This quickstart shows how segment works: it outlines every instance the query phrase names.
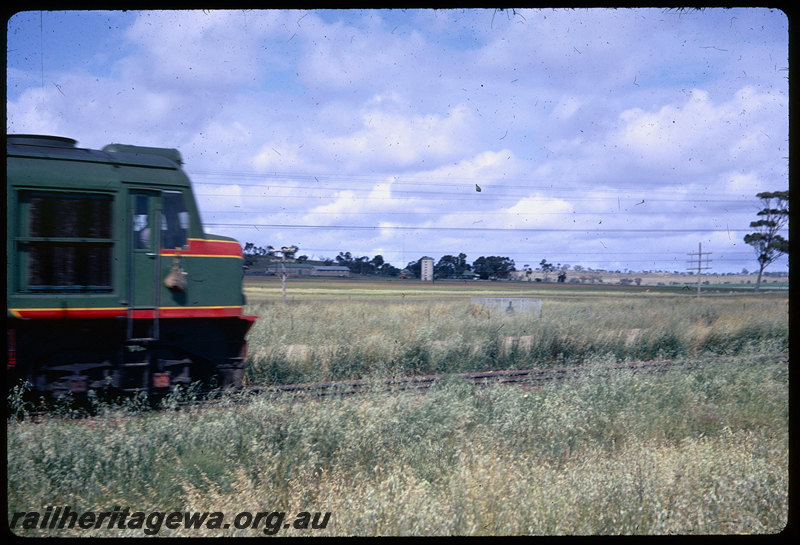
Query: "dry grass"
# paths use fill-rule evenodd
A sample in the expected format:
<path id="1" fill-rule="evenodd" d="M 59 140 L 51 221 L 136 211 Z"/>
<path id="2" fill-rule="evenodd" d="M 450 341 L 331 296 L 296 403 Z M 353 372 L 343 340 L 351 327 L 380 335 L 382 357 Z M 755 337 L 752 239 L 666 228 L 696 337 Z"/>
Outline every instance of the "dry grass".
<path id="1" fill-rule="evenodd" d="M 325 530 L 280 529 L 278 535 L 454 535 L 691 534 L 774 533 L 783 530 L 788 518 L 788 330 L 786 297 L 586 297 L 545 299 L 541 316 L 484 312 L 469 305 L 467 295 L 333 298 L 312 303 L 255 303 L 248 309 L 260 315 L 250 335 L 251 382 L 269 383 L 570 364 L 593 366 L 631 359 L 670 357 L 714 361 L 693 369 L 682 367 L 662 375 L 588 374 L 578 380 L 536 389 L 496 386 L 479 390 L 449 376 L 424 396 L 377 390 L 358 397 L 300 401 L 287 396 L 262 395 L 245 401 L 234 396 L 224 397 L 214 409 L 188 407 L 175 412 L 180 395 L 165 400 L 172 409 L 156 413 L 134 399 L 123 407 L 100 406 L 97 418 L 67 421 L 56 414 L 35 425 L 25 418 L 25 408 L 14 404 L 7 425 L 8 514 L 66 505 L 75 511 L 112 511 L 115 507 L 146 511 L 219 511 L 231 518 L 240 511 L 332 512 Z M 143 536 L 142 529 L 50 530 L 16 528 L 22 535 Z M 263 535 L 262 529 L 160 530 L 159 535 Z"/>
<path id="2" fill-rule="evenodd" d="M 602 380 L 592 375 L 570 383 L 528 391 L 515 387 L 476 388 L 452 379 L 424 395 L 375 393 L 357 397 L 298 402 L 286 397 L 261 396 L 247 403 L 169 413 L 144 412 L 135 417 L 117 418 L 113 411 L 91 423 L 49 419 L 40 424 L 10 421 L 8 431 L 9 513 L 39 509 L 44 505 L 68 505 L 74 510 L 110 511 L 116 506 L 137 510 L 220 511 L 230 520 L 239 511 L 331 512 L 330 524 L 323 530 L 281 529 L 280 535 L 435 535 L 769 533 L 781 531 L 788 519 L 788 393 L 786 364 L 763 358 L 732 358 L 692 370 L 675 370 L 663 375 L 638 376 L 626 373 Z M 24 535 L 142 535 L 142 529 L 26 530 Z M 159 535 L 263 535 L 261 529 L 160 530 Z"/>
<path id="3" fill-rule="evenodd" d="M 401 299 L 377 296 L 371 299 L 337 299 L 309 302 L 252 304 L 248 311 L 260 315 L 249 336 L 249 382 L 257 385 L 413 375 L 572 365 L 581 365 L 588 357 L 607 356 L 617 362 L 723 354 L 775 353 L 788 350 L 787 297 L 725 297 L 712 298 L 670 297 L 579 297 L 543 299 L 542 312 L 508 314 L 476 307 L 465 297 Z"/>

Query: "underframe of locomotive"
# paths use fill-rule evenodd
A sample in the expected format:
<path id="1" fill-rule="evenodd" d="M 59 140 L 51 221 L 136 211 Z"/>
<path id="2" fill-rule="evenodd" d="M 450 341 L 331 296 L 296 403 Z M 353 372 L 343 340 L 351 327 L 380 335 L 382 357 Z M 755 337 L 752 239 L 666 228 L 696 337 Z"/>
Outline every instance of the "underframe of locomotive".
<path id="1" fill-rule="evenodd" d="M 203 388 L 238 388 L 242 386 L 246 356 L 245 335 L 252 322 L 242 318 L 196 318 L 192 319 L 161 319 L 155 336 L 153 320 L 136 320 L 130 325 L 124 319 L 112 320 L 21 320 L 9 326 L 9 345 L 13 358 L 7 374 L 9 388 L 25 382 L 33 395 L 57 399 L 67 394 L 81 396 L 92 390 L 113 394 L 121 394 L 141 392 L 164 393 L 171 391 L 177 385 L 186 386 L 199 381 Z"/>

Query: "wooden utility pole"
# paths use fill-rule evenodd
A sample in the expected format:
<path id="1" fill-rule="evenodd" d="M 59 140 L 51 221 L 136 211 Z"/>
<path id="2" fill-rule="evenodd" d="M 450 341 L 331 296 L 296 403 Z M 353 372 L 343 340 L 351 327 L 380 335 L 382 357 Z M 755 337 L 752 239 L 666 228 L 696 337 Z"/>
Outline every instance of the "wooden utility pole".
<path id="1" fill-rule="evenodd" d="M 287 259 L 291 262 L 294 262 L 294 254 L 300 249 L 296 246 L 289 247 L 281 247 L 281 266 L 282 288 L 282 302 L 285 307 L 286 303 L 286 281 L 288 274 L 285 266 Z"/>
<path id="2" fill-rule="evenodd" d="M 286 263 L 285 259 L 286 259 L 284 254 L 282 254 L 281 261 L 281 267 L 282 271 L 281 275 L 282 281 L 282 302 L 285 307 L 286 304 L 286 282 L 287 274 L 285 264 Z"/>
<path id="3" fill-rule="evenodd" d="M 697 272 L 697 297 L 699 298 L 701 294 L 701 279 L 702 271 L 712 268 L 709 265 L 710 261 L 708 257 L 712 252 L 705 252 L 706 260 L 705 266 L 703 266 L 702 258 L 704 254 L 702 250 L 702 243 L 698 243 L 698 253 L 688 253 L 689 256 L 697 256 L 696 268 Z M 687 262 L 693 265 L 689 269 L 694 271 L 694 261 L 693 259 Z"/>

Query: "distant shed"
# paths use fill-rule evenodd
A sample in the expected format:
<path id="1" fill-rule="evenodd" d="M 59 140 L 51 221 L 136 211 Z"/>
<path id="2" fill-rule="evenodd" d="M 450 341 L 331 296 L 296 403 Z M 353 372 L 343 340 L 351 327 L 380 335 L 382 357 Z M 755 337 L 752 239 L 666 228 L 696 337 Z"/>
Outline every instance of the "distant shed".
<path id="1" fill-rule="evenodd" d="M 351 272 L 349 268 L 345 266 L 313 266 L 309 275 L 317 277 L 350 277 Z"/>
<path id="2" fill-rule="evenodd" d="M 310 276 L 312 273 L 312 266 L 304 263 L 271 263 L 265 270 L 265 274 L 270 275 L 281 275 L 285 272 L 287 276 Z"/>

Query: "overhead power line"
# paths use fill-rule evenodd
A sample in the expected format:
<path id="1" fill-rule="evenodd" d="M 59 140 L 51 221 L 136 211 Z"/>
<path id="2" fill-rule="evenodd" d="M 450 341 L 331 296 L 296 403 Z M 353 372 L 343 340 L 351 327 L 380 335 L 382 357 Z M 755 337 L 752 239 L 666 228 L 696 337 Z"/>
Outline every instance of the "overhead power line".
<path id="1" fill-rule="evenodd" d="M 365 196 L 353 195 L 349 197 L 355 200 L 396 200 L 398 196 L 417 197 L 422 200 L 429 200 L 437 196 L 444 198 L 448 201 L 457 200 L 467 200 L 476 201 L 480 199 L 493 200 L 512 200 L 517 201 L 525 199 L 558 200 L 601 202 L 609 202 L 619 204 L 617 195 L 610 195 L 606 197 L 591 196 L 587 197 L 576 196 L 562 197 L 538 194 L 534 195 L 528 193 L 510 194 L 504 191 L 493 194 L 489 197 L 483 196 L 486 192 L 479 194 L 472 189 L 472 193 L 465 192 L 461 194 L 452 192 L 438 191 L 392 191 L 392 197 L 373 196 L 373 189 L 323 188 L 294 188 L 292 193 L 277 193 L 254 195 L 235 193 L 208 193 L 198 192 L 195 196 L 202 197 L 225 198 L 245 198 L 250 197 L 286 199 L 331 199 L 331 195 L 319 195 L 307 194 L 311 191 L 333 191 L 359 193 L 365 193 Z M 749 201 L 742 200 L 699 198 L 695 199 L 679 198 L 663 198 L 648 196 L 646 202 L 674 202 L 704 204 L 712 203 L 719 204 L 731 204 L 750 205 Z M 626 197 L 627 200 L 635 200 L 640 197 Z M 268 191 L 275 191 L 268 187 L 260 187 Z M 278 188 L 285 190 L 293 188 Z"/>
<path id="2" fill-rule="evenodd" d="M 363 210 L 351 211 L 314 211 L 309 212 L 285 211 L 271 211 L 272 216 L 310 215 L 317 216 L 333 215 L 338 216 L 408 216 L 432 214 L 438 212 L 424 211 L 367 211 Z M 653 215 L 652 210 L 632 211 L 634 210 L 605 210 L 603 211 L 562 211 L 544 212 L 538 211 L 523 215 L 532 217 L 545 216 L 644 216 L 649 217 Z M 482 217 L 507 216 L 511 213 L 506 209 L 497 210 L 488 212 L 484 210 L 465 210 L 459 209 L 457 214 L 478 214 Z M 253 210 L 246 210 L 240 208 L 231 210 L 202 210 L 203 214 L 253 214 Z M 679 215 L 684 216 L 688 213 L 684 210 L 679 211 L 659 211 L 658 216 L 670 216 Z"/>
<path id="3" fill-rule="evenodd" d="M 402 186 L 412 186 L 428 188 L 446 188 L 452 190 L 474 191 L 476 182 L 481 184 L 482 189 L 490 188 L 496 191 L 506 191 L 510 189 L 520 189 L 526 191 L 551 192 L 587 192 L 587 184 L 584 180 L 577 186 L 575 181 L 567 181 L 561 180 L 556 184 L 517 178 L 489 179 L 479 176 L 469 177 L 446 176 L 377 174 L 373 175 L 286 173 L 265 173 L 241 171 L 193 171 L 192 175 L 196 185 L 255 187 L 280 187 L 281 182 L 297 184 L 290 189 L 319 189 L 341 191 L 373 191 L 373 187 L 365 188 L 351 187 L 330 187 L 330 183 L 378 186 L 391 186 L 394 192 L 405 193 L 418 193 L 419 191 L 404 191 L 395 189 Z M 647 187 L 639 180 L 627 183 L 615 179 L 612 183 L 602 184 L 606 188 L 598 191 L 603 192 L 612 192 L 615 199 L 620 192 L 635 191 L 652 196 L 654 192 L 663 191 L 670 193 L 676 192 L 676 187 Z M 688 193 L 698 195 L 698 200 L 705 202 L 744 202 L 749 196 L 743 196 L 741 200 L 724 199 L 730 195 L 723 193 L 709 193 L 707 187 Z M 222 177 L 227 179 L 223 182 L 201 181 L 206 177 Z M 238 179 L 257 180 L 261 182 L 248 184 L 229 181 Z M 590 186 L 592 191 L 601 186 L 599 181 L 591 181 Z"/>
<path id="4" fill-rule="evenodd" d="M 585 200 L 586 198 L 562 194 L 567 193 L 594 193 L 588 199 L 598 199 L 597 194 L 607 194 L 609 200 L 643 198 L 649 202 L 672 202 L 733 203 L 743 204 L 752 202 L 750 196 L 743 195 L 739 198 L 731 198 L 730 193 L 709 193 L 708 188 L 689 189 L 684 193 L 680 187 L 649 187 L 639 181 L 628 184 L 618 181 L 608 184 L 593 182 L 588 184 L 584 181 L 578 185 L 573 182 L 561 180 L 556 184 L 514 179 L 488 180 L 484 177 L 455 177 L 376 175 L 323 175 L 280 173 L 260 173 L 236 171 L 198 171 L 192 175 L 196 186 L 252 188 L 270 191 L 280 190 L 301 191 L 311 191 L 371 193 L 378 189 L 390 189 L 393 195 L 439 195 L 452 196 L 461 192 L 465 194 L 474 193 L 475 183 L 480 182 L 483 194 L 487 190 L 494 196 L 526 198 L 533 192 L 545 195 L 549 198 L 556 198 Z M 207 176 L 227 178 L 225 181 L 204 181 Z M 240 183 L 237 179 L 255 180 L 255 183 Z M 674 198 L 677 191 L 682 198 Z M 295 198 L 304 195 L 286 195 Z M 664 193 L 664 198 L 659 198 L 659 193 Z"/>
<path id="5" fill-rule="evenodd" d="M 613 251 L 614 256 L 654 256 L 660 261 L 679 262 L 678 257 L 667 258 L 663 256 L 680 253 L 669 248 L 649 251 Z M 608 250 L 586 252 L 580 251 L 558 250 L 558 255 L 573 258 L 581 258 L 585 256 L 608 256 Z M 411 253 L 429 253 L 439 255 L 454 255 L 463 250 L 453 248 L 441 250 L 426 248 L 422 250 L 407 247 L 404 252 Z M 753 261 L 751 252 L 724 252 L 723 260 Z M 347 248 L 318 248 L 303 246 L 301 252 L 337 252 L 347 250 Z M 520 256 L 527 257 L 531 255 L 530 251 L 519 251 L 509 250 L 502 253 L 508 256 Z M 470 249 L 468 254 L 486 254 L 495 250 L 480 250 Z M 632 260 L 626 257 L 624 261 L 653 261 L 653 258 L 637 259 Z"/>
<path id="6" fill-rule="evenodd" d="M 525 227 L 503 228 L 479 227 L 411 226 L 369 226 L 347 225 L 319 225 L 285 224 L 239 223 L 223 223 L 205 222 L 206 226 L 224 228 L 302 229 L 316 229 L 329 231 L 334 230 L 351 230 L 366 231 L 370 230 L 423 231 L 493 232 L 565 232 L 588 233 L 686 233 L 709 232 L 747 232 L 752 229 L 732 229 L 717 227 L 679 228 L 529 228 Z"/>

